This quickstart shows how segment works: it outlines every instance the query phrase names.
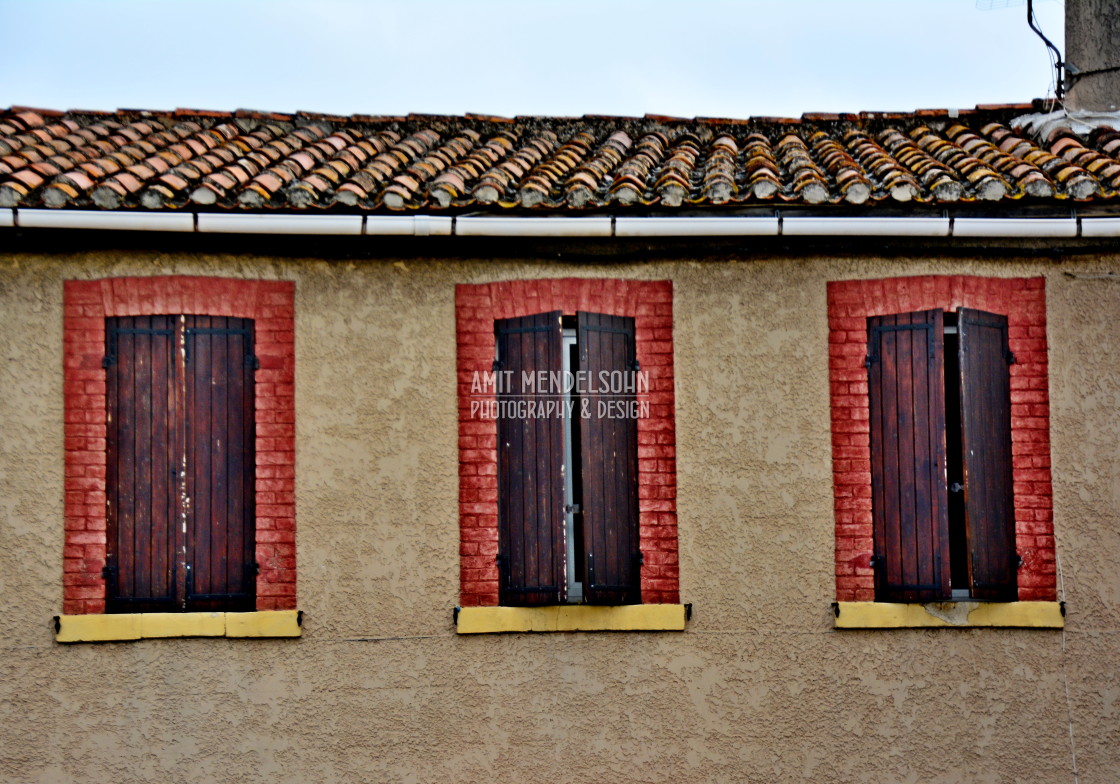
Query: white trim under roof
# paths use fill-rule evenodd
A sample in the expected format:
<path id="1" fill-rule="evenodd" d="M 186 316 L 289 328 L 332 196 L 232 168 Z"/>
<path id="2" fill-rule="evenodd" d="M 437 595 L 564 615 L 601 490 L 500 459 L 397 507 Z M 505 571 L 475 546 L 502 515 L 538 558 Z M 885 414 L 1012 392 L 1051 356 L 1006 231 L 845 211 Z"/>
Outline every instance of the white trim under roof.
<path id="1" fill-rule="evenodd" d="M 869 217 L 811 217 L 789 216 L 782 219 L 782 235 L 789 236 L 934 236 L 945 237 L 950 236 L 951 225 L 949 217 L 907 217 L 891 218 Z"/>
<path id="2" fill-rule="evenodd" d="M 614 219 L 615 227 L 614 237 L 674 237 L 697 236 L 756 236 L 777 235 L 779 231 L 779 218 L 775 215 L 760 217 L 618 217 Z"/>
<path id="3" fill-rule="evenodd" d="M 1120 218 L 1087 218 L 1081 220 L 1081 236 L 1086 237 L 1116 237 L 1120 236 Z"/>
<path id="4" fill-rule="evenodd" d="M 198 213 L 197 218 L 197 231 L 201 233 L 234 233 L 304 235 L 360 235 L 362 231 L 362 217 L 357 215 L 274 215 L 223 213 Z"/>
<path id="5" fill-rule="evenodd" d="M 952 234 L 956 237 L 1057 237 L 1072 238 L 1078 236 L 1078 220 L 1072 217 L 1059 219 L 1043 218 L 954 218 Z"/>
<path id="6" fill-rule="evenodd" d="M 87 210 L 13 209 L 17 226 L 28 228 L 41 228 L 155 231 L 164 232 L 195 232 L 194 214 L 187 212 L 126 212 Z"/>
<path id="7" fill-rule="evenodd" d="M 390 216 L 223 213 L 175 211 L 162 212 L 0 208 L 0 227 L 280 235 L 523 237 L 615 237 L 638 238 L 769 236 L 864 237 L 1060 238 L 1099 238 L 1120 236 L 1120 217 L 1080 218 L 1073 209 L 1069 217 L 1055 218 L 888 217 L 878 216 L 805 216 L 797 212 L 774 211 L 771 216 L 596 216 L 590 217 L 494 216 Z"/>
<path id="8" fill-rule="evenodd" d="M 558 237 L 612 237 L 612 217 L 541 217 L 491 216 L 469 217 L 456 217 L 454 230 L 455 236 Z"/>

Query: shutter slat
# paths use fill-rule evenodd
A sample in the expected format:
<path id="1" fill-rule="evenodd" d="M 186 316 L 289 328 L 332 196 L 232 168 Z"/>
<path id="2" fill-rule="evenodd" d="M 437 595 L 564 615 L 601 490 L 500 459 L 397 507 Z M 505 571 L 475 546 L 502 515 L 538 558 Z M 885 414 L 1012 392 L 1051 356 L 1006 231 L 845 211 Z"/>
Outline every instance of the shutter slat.
<path id="1" fill-rule="evenodd" d="M 1009 601 L 1016 598 L 1017 588 L 1011 447 L 1010 381 L 1007 317 L 961 307 L 959 311 L 960 339 L 961 410 L 966 528 L 970 555 L 971 596 L 978 599 Z"/>
<path id="2" fill-rule="evenodd" d="M 870 430 L 873 518 L 876 564 L 876 598 L 882 601 L 931 601 L 950 597 L 948 517 L 945 502 L 945 439 L 942 314 L 938 309 L 915 313 L 872 317 L 868 319 Z"/>
<path id="3" fill-rule="evenodd" d="M 565 592 L 564 549 L 563 419 L 556 417 L 512 417 L 504 407 L 498 423 L 500 591 L 500 604 L 527 606 L 554 604 L 563 600 Z M 561 366 L 562 337 L 560 312 L 553 312 L 496 321 L 495 328 L 501 371 L 509 373 L 510 385 L 499 389 L 498 403 L 543 402 L 551 398 L 527 394 L 530 390 L 522 387 L 523 373 L 560 372 Z"/>
<path id="4" fill-rule="evenodd" d="M 591 604 L 627 604 L 640 602 L 640 583 L 637 492 L 637 421 L 630 416 L 619 416 L 620 410 L 604 408 L 603 404 L 629 404 L 637 399 L 633 389 L 617 393 L 603 390 L 604 380 L 632 378 L 635 354 L 633 318 L 579 312 L 577 316 L 577 337 L 580 348 L 580 370 L 589 374 L 590 384 L 599 393 L 589 396 L 589 416 L 579 418 L 583 493 L 584 538 L 587 563 L 584 599 Z"/>

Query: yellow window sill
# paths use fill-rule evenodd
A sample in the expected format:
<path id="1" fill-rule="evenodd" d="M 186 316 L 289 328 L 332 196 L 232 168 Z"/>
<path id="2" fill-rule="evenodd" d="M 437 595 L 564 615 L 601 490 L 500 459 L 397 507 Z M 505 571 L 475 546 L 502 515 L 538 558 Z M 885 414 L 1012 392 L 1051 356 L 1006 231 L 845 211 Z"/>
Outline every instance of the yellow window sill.
<path id="1" fill-rule="evenodd" d="M 620 631 L 683 631 L 686 623 L 686 606 L 682 604 L 653 604 L 616 606 L 564 605 L 541 607 L 462 607 L 457 612 L 457 634 L 529 632 Z"/>
<path id="2" fill-rule="evenodd" d="M 1027 601 L 1023 602 L 987 602 L 960 601 L 934 603 L 839 602 L 835 605 L 838 609 L 834 628 L 844 629 L 928 628 L 943 627 L 969 628 L 1002 627 L 1064 629 L 1064 616 L 1060 602 Z"/>
<path id="3" fill-rule="evenodd" d="M 160 638 L 194 637 L 261 638 L 292 638 L 301 636 L 302 612 L 295 610 L 283 611 L 229 612 L 148 613 L 56 616 L 56 641 L 62 643 L 121 641 Z"/>

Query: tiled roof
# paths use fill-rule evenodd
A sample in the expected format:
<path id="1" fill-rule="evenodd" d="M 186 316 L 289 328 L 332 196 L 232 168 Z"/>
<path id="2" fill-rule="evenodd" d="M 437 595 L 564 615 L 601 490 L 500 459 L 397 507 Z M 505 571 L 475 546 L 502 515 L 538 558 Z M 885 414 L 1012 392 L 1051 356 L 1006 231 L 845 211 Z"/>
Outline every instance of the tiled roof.
<path id="1" fill-rule="evenodd" d="M 253 211 L 420 212 L 649 212 L 760 206 L 926 205 L 940 207 L 969 202 L 1059 206 L 1068 200 L 1100 202 L 1120 197 L 1120 131 L 1101 127 L 1084 136 L 1061 130 L 1041 140 L 1014 126 L 1014 119 L 1034 110 L 1031 104 L 952 112 L 872 113 L 739 120 L 674 118 L 419 116 L 395 117 L 178 111 L 56 112 L 16 107 L 0 112 L 0 206 L 101 209 Z"/>

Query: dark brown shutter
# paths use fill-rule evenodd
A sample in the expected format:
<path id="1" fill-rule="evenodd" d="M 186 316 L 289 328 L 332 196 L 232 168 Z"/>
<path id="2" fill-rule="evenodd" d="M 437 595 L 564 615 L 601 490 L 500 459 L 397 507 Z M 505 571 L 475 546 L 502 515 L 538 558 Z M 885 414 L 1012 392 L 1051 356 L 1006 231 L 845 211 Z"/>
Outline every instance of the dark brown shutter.
<path id="1" fill-rule="evenodd" d="M 497 396 L 500 407 L 498 423 L 499 540 L 500 601 L 502 605 L 531 606 L 559 603 L 565 599 L 564 540 L 565 532 L 563 458 L 564 420 L 559 416 L 511 416 L 510 408 L 518 404 L 559 401 L 550 385 L 536 395 L 522 374 L 559 373 L 562 368 L 562 331 L 560 311 L 502 320 L 495 323 L 498 357 L 495 367 L 501 380 Z"/>
<path id="2" fill-rule="evenodd" d="M 577 334 L 581 372 L 587 374 L 586 415 L 579 418 L 582 477 L 582 501 L 586 563 L 585 602 L 593 604 L 627 604 L 640 602 L 640 554 L 638 534 L 637 461 L 637 419 L 629 405 L 636 400 L 634 383 L 637 366 L 635 357 L 634 322 L 633 318 L 587 313 L 577 313 Z"/>
<path id="3" fill-rule="evenodd" d="M 881 601 L 933 601 L 951 597 L 946 485 L 943 332 L 943 313 L 939 310 L 868 318 L 868 350 L 872 492 L 875 558 L 876 598 Z"/>
<path id="4" fill-rule="evenodd" d="M 107 320 L 106 347 L 108 424 L 107 429 L 107 505 L 108 509 L 107 608 L 109 612 L 169 611 L 176 609 L 175 562 L 178 502 L 175 475 L 175 427 L 177 401 L 174 389 L 174 318 L 169 316 L 111 318 Z"/>
<path id="5" fill-rule="evenodd" d="M 1015 548 L 1011 446 L 1010 383 L 1009 365 L 1012 359 L 1008 346 L 1006 317 L 961 307 L 959 311 L 962 436 L 966 527 L 969 547 L 971 593 L 973 598 L 1006 601 L 1015 600 L 1017 593 L 1017 558 Z"/>
<path id="6" fill-rule="evenodd" d="M 255 453 L 252 320 L 193 316 L 153 316 L 107 318 L 107 500 L 108 504 L 107 611 L 252 610 L 255 604 L 254 546 Z"/>
<path id="7" fill-rule="evenodd" d="M 189 504 L 186 510 L 187 539 L 186 604 L 188 610 L 252 610 L 255 604 L 254 536 L 255 520 L 254 498 L 255 492 L 254 368 L 252 320 L 223 317 L 187 316 L 185 320 L 186 494 Z"/>

